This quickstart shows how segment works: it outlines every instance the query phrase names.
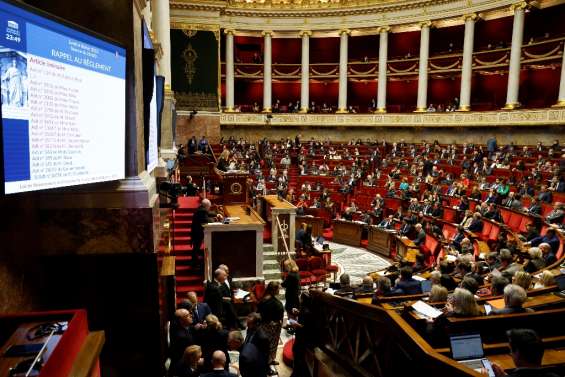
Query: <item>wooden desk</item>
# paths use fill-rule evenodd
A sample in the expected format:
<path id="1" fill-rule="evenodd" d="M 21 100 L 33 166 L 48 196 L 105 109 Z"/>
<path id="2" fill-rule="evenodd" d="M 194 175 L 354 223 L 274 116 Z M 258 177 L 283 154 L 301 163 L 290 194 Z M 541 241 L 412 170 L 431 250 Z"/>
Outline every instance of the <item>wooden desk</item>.
<path id="1" fill-rule="evenodd" d="M 356 246 L 360 246 L 363 227 L 365 226 L 365 224 L 348 221 L 340 220 L 335 220 L 332 222 L 333 226 L 333 242 L 349 245 Z"/>
<path id="2" fill-rule="evenodd" d="M 5 351 L 13 345 L 43 343 L 47 340 L 48 336 L 29 341 L 26 337 L 29 330 L 36 326 L 51 321 L 41 321 L 37 322 L 32 322 L 23 324 L 18 327 L 11 336 L 0 349 L 0 377 L 8 377 L 10 368 L 15 367 L 20 362 L 27 359 L 33 358 L 36 356 L 8 357 L 4 356 Z M 48 360 L 62 336 L 63 335 L 53 335 L 48 343 L 42 358 L 44 361 Z M 67 323 L 67 321 L 61 321 L 61 323 Z"/>
<path id="3" fill-rule="evenodd" d="M 240 219 L 229 224 L 217 223 L 211 223 L 204 225 L 204 240 L 206 249 L 205 258 L 205 275 L 207 279 L 212 279 L 213 269 L 220 264 L 227 264 L 238 279 L 259 279 L 263 277 L 263 234 L 265 223 L 256 211 L 245 205 L 224 205 L 225 217 L 239 217 Z M 250 208 L 250 215 L 246 214 L 246 208 Z"/>
<path id="4" fill-rule="evenodd" d="M 397 255 L 411 262 L 415 262 L 415 255 L 419 252 L 419 248 L 413 243 L 413 241 L 405 237 L 398 236 L 395 236 L 397 248 Z"/>
<path id="5" fill-rule="evenodd" d="M 547 366 L 565 363 L 565 349 L 546 349 L 542 361 L 542 366 Z M 487 357 L 491 362 L 496 363 L 506 370 L 507 369 L 516 368 L 512 358 L 510 354 L 506 354 L 488 355 Z"/>
<path id="6" fill-rule="evenodd" d="M 296 230 L 300 229 L 301 224 L 304 223 L 308 224 L 312 224 L 312 236 L 316 238 L 323 235 L 324 226 L 324 219 L 320 217 L 302 216 L 296 216 Z"/>
<path id="7" fill-rule="evenodd" d="M 390 258 L 391 249 L 394 236 L 397 232 L 393 230 L 388 230 L 374 226 L 370 226 L 368 233 L 368 244 L 367 249 L 369 250 L 385 256 Z"/>
<path id="8" fill-rule="evenodd" d="M 556 305 L 561 303 L 565 303 L 565 299 L 556 295 L 552 293 L 548 293 L 531 297 L 528 297 L 527 301 L 523 305 L 524 308 L 538 309 L 545 306 L 549 306 Z M 493 308 L 497 308 L 499 309 L 504 308 L 505 304 L 503 298 L 487 301 Z"/>

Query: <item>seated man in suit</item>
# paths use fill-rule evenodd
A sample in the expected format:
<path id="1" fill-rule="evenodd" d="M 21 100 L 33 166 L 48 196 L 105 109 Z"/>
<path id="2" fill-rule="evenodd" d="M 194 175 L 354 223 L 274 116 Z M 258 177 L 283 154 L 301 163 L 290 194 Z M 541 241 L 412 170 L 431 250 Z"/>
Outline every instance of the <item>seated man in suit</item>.
<path id="1" fill-rule="evenodd" d="M 479 212 L 475 212 L 473 215 L 473 219 L 471 223 L 468 227 L 467 230 L 474 233 L 479 233 L 483 230 L 482 216 Z"/>
<path id="2" fill-rule="evenodd" d="M 413 271 L 411 267 L 405 266 L 400 269 L 400 277 L 392 291 L 398 295 L 407 295 L 420 294 L 422 293 L 421 286 L 421 281 L 416 280 L 412 277 Z"/>
<path id="3" fill-rule="evenodd" d="M 516 367 L 509 374 L 505 372 L 503 368 L 497 364 L 493 362 L 493 371 L 497 377 L 507 376 L 512 377 L 528 376 L 545 377 L 557 377 L 557 374 L 548 371 L 544 371 L 542 367 L 542 362 L 544 354 L 544 346 L 541 340 L 534 330 L 526 329 L 511 329 L 506 332 L 508 338 L 511 351 L 512 358 Z"/>
<path id="4" fill-rule="evenodd" d="M 559 248 L 560 244 L 559 238 L 558 238 L 556 230 L 553 228 L 548 228 L 544 236 L 539 236 L 531 240 L 526 246 L 541 246 L 542 243 L 546 243 L 550 245 L 553 254 L 556 254 Z"/>
<path id="5" fill-rule="evenodd" d="M 378 225 L 378 227 L 386 229 L 393 229 L 394 222 L 393 219 L 393 215 L 389 215 L 389 216 L 381 221 Z"/>
<path id="6" fill-rule="evenodd" d="M 237 377 L 236 375 L 229 372 L 225 370 L 226 362 L 226 356 L 223 351 L 218 350 L 213 353 L 212 358 L 212 363 L 213 371 L 209 373 L 202 374 L 201 377 Z"/>
<path id="7" fill-rule="evenodd" d="M 526 210 L 527 213 L 531 215 L 540 215 L 542 210 L 541 204 L 539 202 L 536 198 L 532 198 L 530 204 L 530 205 Z"/>
<path id="8" fill-rule="evenodd" d="M 508 284 L 504 289 L 504 297 L 505 307 L 501 309 L 493 308 L 489 315 L 502 314 L 509 314 L 518 313 L 533 312 L 533 310 L 529 308 L 523 308 L 523 304 L 527 301 L 527 294 L 525 290 L 521 287 L 517 285 L 513 284 Z"/>

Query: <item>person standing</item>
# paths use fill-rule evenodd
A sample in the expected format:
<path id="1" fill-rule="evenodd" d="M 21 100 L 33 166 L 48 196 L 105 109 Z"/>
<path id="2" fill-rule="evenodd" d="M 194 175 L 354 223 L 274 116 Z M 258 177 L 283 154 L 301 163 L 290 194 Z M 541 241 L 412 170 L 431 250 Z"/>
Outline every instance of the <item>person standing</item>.
<path id="1" fill-rule="evenodd" d="M 198 258 L 201 253 L 201 248 L 204 237 L 203 225 L 215 221 L 221 221 L 224 217 L 220 214 L 213 214 L 209 212 L 212 203 L 207 199 L 203 199 L 200 205 L 194 214 L 191 229 L 191 240 L 193 249 L 192 256 L 192 265 L 194 269 L 200 269 Z"/>
<path id="2" fill-rule="evenodd" d="M 264 297 L 258 305 L 258 312 L 261 316 L 262 320 L 261 328 L 269 338 L 270 345 L 269 364 L 272 365 L 278 365 L 276 359 L 276 355 L 279 342 L 284 314 L 284 309 L 282 303 L 277 297 L 280 290 L 280 283 L 272 280 L 267 286 Z"/>
<path id="3" fill-rule="evenodd" d="M 285 279 L 282 283 L 282 285 L 285 289 L 285 309 L 290 318 L 292 315 L 293 309 L 299 309 L 300 278 L 299 273 L 299 269 L 295 261 L 291 259 L 287 259 L 284 264 L 286 269 L 288 273 Z"/>

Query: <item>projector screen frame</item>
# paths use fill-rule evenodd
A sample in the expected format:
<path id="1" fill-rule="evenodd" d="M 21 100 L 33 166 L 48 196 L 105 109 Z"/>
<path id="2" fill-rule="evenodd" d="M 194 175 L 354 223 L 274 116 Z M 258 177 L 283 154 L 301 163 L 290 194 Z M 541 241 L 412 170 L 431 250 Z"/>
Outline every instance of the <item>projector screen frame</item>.
<path id="1" fill-rule="evenodd" d="M 124 143 L 123 147 L 124 155 L 124 163 L 122 167 L 122 176 L 125 178 L 127 174 L 126 166 L 128 162 L 128 116 L 130 105 L 127 99 L 130 76 L 128 72 L 128 56 L 130 52 L 126 45 L 110 37 L 46 11 L 28 4 L 14 0 L 0 0 L 0 2 L 21 9 L 37 16 L 59 24 L 65 27 L 107 43 L 119 49 L 123 52 L 124 64 L 124 87 L 123 100 L 124 106 L 123 131 Z M 61 190 L 72 188 L 83 187 L 89 185 L 119 181 L 121 178 L 114 180 L 83 183 L 58 187 L 17 192 L 6 194 L 5 185 L 6 185 L 5 178 L 4 142 L 3 138 L 4 132 L 4 122 L 1 103 L 0 105 L 0 197 L 23 195 L 27 195 L 39 192 L 43 192 Z"/>

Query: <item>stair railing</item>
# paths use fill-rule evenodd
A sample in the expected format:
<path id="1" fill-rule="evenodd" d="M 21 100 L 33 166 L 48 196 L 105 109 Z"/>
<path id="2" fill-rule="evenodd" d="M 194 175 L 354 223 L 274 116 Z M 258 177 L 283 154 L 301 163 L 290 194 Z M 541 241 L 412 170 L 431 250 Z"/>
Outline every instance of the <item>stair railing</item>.
<path id="1" fill-rule="evenodd" d="M 289 249 L 289 247 L 286 240 L 285 233 L 282 228 L 278 215 L 276 215 L 275 218 L 276 223 L 278 227 L 280 235 L 280 237 L 282 240 L 284 247 L 286 251 L 286 255 L 288 259 L 292 259 L 291 256 Z M 277 252 L 278 254 L 278 249 Z"/>

